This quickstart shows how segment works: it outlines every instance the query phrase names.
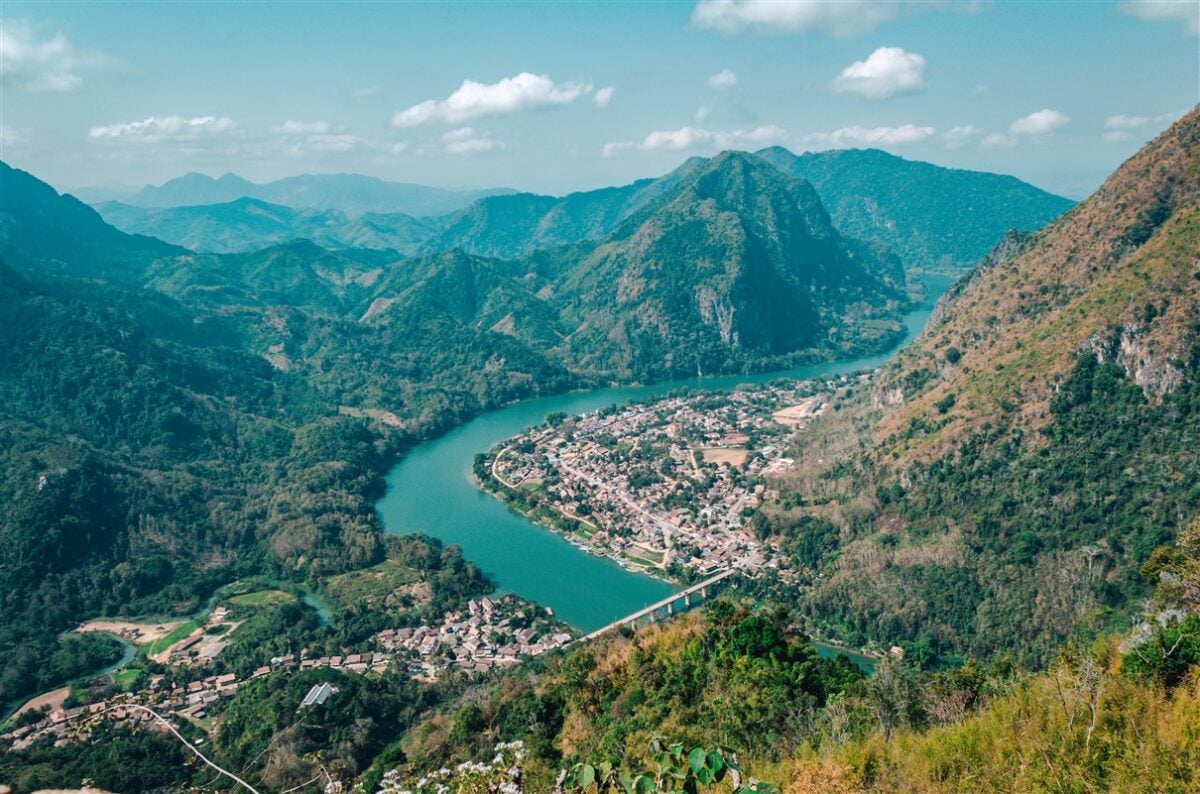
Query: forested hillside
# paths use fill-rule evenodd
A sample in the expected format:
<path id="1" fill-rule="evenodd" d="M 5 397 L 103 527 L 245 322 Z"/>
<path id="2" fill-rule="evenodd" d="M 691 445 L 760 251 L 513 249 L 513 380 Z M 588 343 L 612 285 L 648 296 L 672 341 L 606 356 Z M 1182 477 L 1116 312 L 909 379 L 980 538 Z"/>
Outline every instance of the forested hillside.
<path id="1" fill-rule="evenodd" d="M 111 228 L 91 209 L 8 166 L 0 253 L 5 343 L 0 360 L 6 503 L 0 534 L 0 570 L 10 583 L 3 597 L 1 702 L 8 705 L 90 668 L 116 648 L 100 638 L 59 639 L 74 622 L 100 614 L 181 614 L 193 611 L 216 586 L 253 573 L 309 580 L 378 563 L 384 550 L 373 502 L 381 492 L 381 474 L 404 446 L 504 402 L 601 380 L 768 366 L 791 356 L 825 357 L 853 349 L 883 349 L 903 299 L 899 270 L 831 231 L 812 192 L 746 157 L 721 159 L 677 191 L 665 210 L 632 221 L 599 257 L 613 264 L 634 249 L 636 235 L 658 236 L 654 254 L 620 264 L 629 279 L 642 270 L 662 301 L 679 278 L 690 279 L 687 294 L 657 306 L 666 322 L 650 339 L 627 338 L 623 323 L 647 320 L 628 299 L 585 284 L 595 248 L 564 249 L 511 263 L 452 252 L 399 261 L 393 252 L 352 249 L 334 253 L 308 241 L 290 241 L 255 252 L 203 255 Z M 696 343 L 699 356 L 680 363 L 661 360 L 662 347 Z M 691 272 L 687 251 L 698 245 L 711 260 L 708 273 Z M 792 318 L 779 301 L 789 296 L 806 300 L 806 315 Z M 811 289 L 805 269 L 817 268 L 834 280 Z M 701 219 L 718 223 L 717 237 L 708 237 Z M 843 320 L 869 318 L 847 333 Z M 795 195 L 804 199 L 803 213 L 789 204 Z"/>
<path id="2" fill-rule="evenodd" d="M 1200 140 L 1200 111 L 1179 121 L 1119 169 L 1095 195 L 1031 239 L 1008 241 L 1002 250 L 952 289 L 921 338 L 881 372 L 871 394 L 860 393 L 797 440 L 796 456 L 811 461 L 838 451 L 836 464 L 806 463 L 786 486 L 761 531 L 782 537 L 811 573 L 803 603 L 813 622 L 850 641 L 905 642 L 931 661 L 968 653 L 984 657 L 1007 652 L 1031 664 L 1045 662 L 1074 628 L 1094 615 L 1124 615 L 1145 591 L 1135 572 L 1155 546 L 1167 542 L 1199 511 L 1200 383 L 1200 279 L 1197 272 Z"/>
<path id="3" fill-rule="evenodd" d="M 885 245 L 901 259 L 905 266 L 959 273 L 976 265 L 1009 229 L 1034 232 L 1070 208 L 1074 202 L 1046 192 L 1010 176 L 940 167 L 929 163 L 907 160 L 877 149 L 810 152 L 797 155 L 779 146 L 755 152 L 783 172 L 810 182 L 829 211 L 835 225 L 845 235 Z"/>

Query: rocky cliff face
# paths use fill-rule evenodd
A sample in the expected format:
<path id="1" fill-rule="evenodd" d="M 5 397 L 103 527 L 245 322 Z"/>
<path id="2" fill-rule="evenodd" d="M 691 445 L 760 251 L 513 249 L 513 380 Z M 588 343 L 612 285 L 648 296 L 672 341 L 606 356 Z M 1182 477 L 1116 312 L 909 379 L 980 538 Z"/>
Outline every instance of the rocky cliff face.
<path id="1" fill-rule="evenodd" d="M 1195 318 L 1200 315 L 1200 117 L 1199 108 L 1181 119 L 1119 168 L 1093 196 L 1035 235 L 1010 234 L 982 263 L 946 295 L 921 337 L 881 377 L 877 403 L 893 404 L 900 389 L 904 405 L 881 422 L 879 434 L 884 439 L 921 418 L 938 427 L 908 445 L 931 455 L 980 423 L 1018 420 L 1035 427 L 1047 421 L 1053 386 L 1082 351 L 1090 350 L 1105 360 L 1118 362 L 1152 399 L 1178 388 L 1200 338 Z"/>

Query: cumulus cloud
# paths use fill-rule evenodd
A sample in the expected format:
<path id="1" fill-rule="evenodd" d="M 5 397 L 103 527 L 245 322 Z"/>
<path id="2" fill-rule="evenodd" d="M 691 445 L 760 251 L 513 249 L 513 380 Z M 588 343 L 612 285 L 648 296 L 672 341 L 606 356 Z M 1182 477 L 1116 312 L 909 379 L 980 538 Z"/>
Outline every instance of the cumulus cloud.
<path id="1" fill-rule="evenodd" d="M 898 47 L 879 47 L 865 60 L 855 62 L 845 68 L 834 82 L 833 87 L 835 91 L 856 93 L 871 99 L 886 99 L 898 94 L 919 90 L 925 86 L 923 77 L 926 64 L 925 58 L 918 54 L 908 52 Z"/>
<path id="2" fill-rule="evenodd" d="M 1070 118 L 1058 111 L 1048 108 L 1044 108 L 1016 120 L 1010 124 L 1009 132 L 1013 135 L 1019 136 L 1026 135 L 1043 135 L 1054 131 L 1069 123 Z"/>
<path id="3" fill-rule="evenodd" d="M 603 147 L 604 157 L 610 157 L 625 150 L 655 151 L 673 151 L 703 149 L 721 149 L 752 145 L 761 145 L 782 140 L 786 134 L 782 128 L 774 125 L 765 125 L 749 129 L 736 129 L 728 131 L 717 131 L 691 126 L 685 126 L 677 129 L 652 131 L 641 141 L 610 142 Z"/>
<path id="4" fill-rule="evenodd" d="M 189 141 L 230 132 L 237 129 L 238 124 L 228 117 L 204 116 L 188 118 L 176 115 L 162 117 L 152 116 L 140 121 L 90 127 L 89 137 L 93 139 L 118 139 L 135 140 L 150 143 L 175 140 Z"/>
<path id="5" fill-rule="evenodd" d="M 870 128 L 859 126 L 844 127 L 830 132 L 812 133 L 804 136 L 803 143 L 808 146 L 825 146 L 833 148 L 842 148 L 858 146 L 898 146 L 923 142 L 936 134 L 936 128 L 929 126 L 920 126 L 909 123 L 897 126 L 882 126 Z"/>
<path id="6" fill-rule="evenodd" d="M 729 69 L 725 69 L 707 78 L 707 85 L 714 90 L 723 90 L 735 87 L 738 83 L 735 73 Z"/>
<path id="7" fill-rule="evenodd" d="M 914 0 L 904 3 L 887 0 L 700 0 L 694 8 L 691 20 L 696 27 L 713 29 L 726 34 L 733 34 L 745 31 L 780 34 L 819 30 L 838 37 L 866 34 L 899 14 L 933 10 L 975 11 L 979 6 L 978 2 L 958 3 Z"/>
<path id="8" fill-rule="evenodd" d="M 1182 23 L 1184 34 L 1192 36 L 1200 35 L 1200 4 L 1193 0 L 1123 0 L 1118 6 L 1123 13 L 1149 21 L 1177 21 Z"/>
<path id="9" fill-rule="evenodd" d="M 398 127 L 413 127 L 432 122 L 459 123 L 490 115 L 509 114 L 540 107 L 569 104 L 592 90 L 590 85 L 576 82 L 557 84 L 548 76 L 524 72 L 489 85 L 468 79 L 444 100 L 430 99 L 395 113 L 391 122 Z"/>
<path id="10" fill-rule="evenodd" d="M 488 133 L 479 134 L 471 127 L 461 127 L 444 133 L 441 138 L 446 153 L 456 155 L 479 153 L 504 148 L 503 144 L 492 139 Z"/>
<path id="11" fill-rule="evenodd" d="M 47 38 L 38 36 L 30 26 L 15 22 L 0 24 L 0 84 L 13 86 L 30 91 L 66 91 L 74 88 L 81 83 L 80 71 L 97 62 L 96 56 L 80 56 L 61 32 Z"/>
<path id="12" fill-rule="evenodd" d="M 612 99 L 615 92 L 615 87 L 611 86 L 606 86 L 597 90 L 593 96 L 593 101 L 596 106 L 602 108 L 608 107 Z"/>

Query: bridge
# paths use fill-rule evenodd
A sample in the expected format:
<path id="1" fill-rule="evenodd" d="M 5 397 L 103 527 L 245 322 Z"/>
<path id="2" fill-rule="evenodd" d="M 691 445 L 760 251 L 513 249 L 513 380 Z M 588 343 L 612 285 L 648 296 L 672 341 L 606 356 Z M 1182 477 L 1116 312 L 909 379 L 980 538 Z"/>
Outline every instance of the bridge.
<path id="1" fill-rule="evenodd" d="M 715 589 L 719 584 L 738 573 L 737 569 L 726 569 L 705 580 L 611 623 L 582 637 L 578 642 L 587 642 L 622 626 L 635 626 L 645 617 L 651 623 L 656 622 L 659 612 L 665 610 L 665 618 L 675 614 L 677 602 L 683 601 L 682 612 L 691 609 L 693 605 L 693 596 L 698 595 L 697 603 L 703 603 L 709 599 L 709 592 Z"/>

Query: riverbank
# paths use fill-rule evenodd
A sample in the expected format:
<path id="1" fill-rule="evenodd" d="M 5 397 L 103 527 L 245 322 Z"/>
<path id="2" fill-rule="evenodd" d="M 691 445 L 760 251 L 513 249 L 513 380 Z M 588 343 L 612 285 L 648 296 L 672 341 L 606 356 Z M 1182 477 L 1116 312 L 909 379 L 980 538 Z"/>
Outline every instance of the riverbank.
<path id="1" fill-rule="evenodd" d="M 514 497 L 518 489 L 496 475 L 490 464 L 495 463 L 495 458 L 490 458 L 488 468 L 492 472 L 487 479 L 481 478 L 477 470 L 472 473 L 472 481 L 482 492 L 490 495 L 518 514 L 562 538 L 580 550 L 592 556 L 606 558 L 628 571 L 658 579 L 666 583 L 682 587 L 689 583 L 681 579 L 672 578 L 662 566 L 640 563 L 631 558 L 598 549 L 589 542 L 591 535 L 544 520 L 537 508 L 526 505 Z M 597 530 L 596 525 L 557 509 L 555 514 L 565 520 L 584 523 Z"/>
<path id="2" fill-rule="evenodd" d="M 629 570 L 606 556 L 596 556 L 523 516 L 477 486 L 471 469 L 475 456 L 544 421 L 548 414 L 576 415 L 612 405 L 662 396 L 682 388 L 725 391 L 742 384 L 763 383 L 780 377 L 800 381 L 874 369 L 882 365 L 922 330 L 938 297 L 952 279 L 926 279 L 926 295 L 921 306 L 904 316 L 904 332 L 897 348 L 879 355 L 814 364 L 782 371 L 665 381 L 649 385 L 596 389 L 528 399 L 483 414 L 433 439 L 410 448 L 385 477 L 386 491 L 376 506 L 386 531 L 397 534 L 423 533 L 461 547 L 465 557 L 478 565 L 501 593 L 514 593 L 550 607 L 566 622 L 586 633 L 669 595 L 675 586 L 646 572 Z"/>

